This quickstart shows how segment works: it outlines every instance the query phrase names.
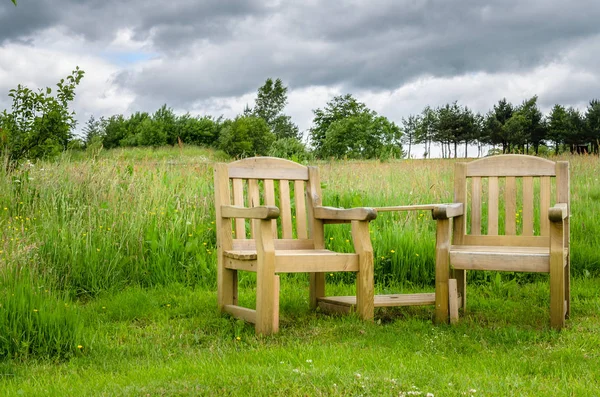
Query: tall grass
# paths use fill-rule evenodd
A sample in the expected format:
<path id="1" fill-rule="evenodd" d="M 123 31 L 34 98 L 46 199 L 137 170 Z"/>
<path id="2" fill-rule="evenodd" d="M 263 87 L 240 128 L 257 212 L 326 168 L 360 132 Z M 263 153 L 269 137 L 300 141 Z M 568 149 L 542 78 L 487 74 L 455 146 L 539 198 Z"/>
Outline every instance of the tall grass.
<path id="1" fill-rule="evenodd" d="M 199 148 L 170 149 L 103 152 L 93 158 L 66 158 L 57 162 L 26 165 L 11 173 L 0 174 L 0 229 L 2 233 L 0 257 L 9 267 L 26 266 L 46 282 L 75 296 L 93 296 L 102 291 L 120 289 L 128 285 L 151 286 L 176 282 L 186 285 L 215 286 L 216 270 L 212 169 L 213 153 Z M 323 184 L 324 204 L 341 207 L 398 205 L 452 202 L 452 160 L 409 160 L 384 162 L 373 161 L 323 162 L 318 164 Z M 371 225 L 378 284 L 432 285 L 434 270 L 435 223 L 427 211 L 381 214 Z M 571 162 L 572 236 L 572 265 L 574 274 L 600 274 L 600 261 L 595 248 L 600 245 L 600 186 L 597 180 L 600 168 L 597 158 L 578 156 L 565 158 Z M 327 246 L 338 251 L 350 251 L 352 247 L 349 226 L 331 225 L 326 228 Z"/>

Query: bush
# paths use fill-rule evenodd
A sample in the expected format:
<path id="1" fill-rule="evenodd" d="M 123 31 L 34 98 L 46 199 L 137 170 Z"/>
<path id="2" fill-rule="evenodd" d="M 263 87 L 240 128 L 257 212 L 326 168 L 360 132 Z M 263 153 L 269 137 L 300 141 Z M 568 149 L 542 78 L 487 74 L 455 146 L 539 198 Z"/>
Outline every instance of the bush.
<path id="1" fill-rule="evenodd" d="M 294 138 L 283 138 L 285 139 L 280 139 L 274 142 L 269 150 L 269 156 L 278 157 L 282 158 L 289 159 L 296 162 L 301 162 L 309 160 L 312 156 L 307 150 L 304 144 L 298 140 Z"/>

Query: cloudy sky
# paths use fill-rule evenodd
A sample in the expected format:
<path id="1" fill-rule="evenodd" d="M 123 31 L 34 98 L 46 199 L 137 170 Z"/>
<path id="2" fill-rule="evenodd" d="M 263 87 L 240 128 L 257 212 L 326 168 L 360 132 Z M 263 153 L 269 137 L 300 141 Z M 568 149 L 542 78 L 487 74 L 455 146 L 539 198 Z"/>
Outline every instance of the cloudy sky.
<path id="1" fill-rule="evenodd" d="M 537 93 L 541 109 L 546 113 L 555 102 L 585 109 L 589 100 L 600 96 L 600 3 L 596 0 L 493 0 L 354 0 L 350 1 L 320 0 L 277 1 L 273 0 L 18 0 L 17 8 L 8 0 L 0 0 L 0 110 L 9 107 L 8 90 L 20 83 L 32 88 L 52 86 L 77 66 L 86 71 L 74 106 L 81 124 L 90 117 L 155 110 L 165 103 L 177 112 L 232 117 L 242 112 L 246 103 L 252 106 L 257 88 L 269 77 L 282 79 L 289 88 L 287 112 L 303 131 L 311 127 L 313 109 L 324 106 L 334 95 L 350 93 L 376 111 L 400 124 L 403 116 L 420 112 L 426 105 L 436 106 L 455 101 L 484 113 L 503 97 L 516 104 Z"/>

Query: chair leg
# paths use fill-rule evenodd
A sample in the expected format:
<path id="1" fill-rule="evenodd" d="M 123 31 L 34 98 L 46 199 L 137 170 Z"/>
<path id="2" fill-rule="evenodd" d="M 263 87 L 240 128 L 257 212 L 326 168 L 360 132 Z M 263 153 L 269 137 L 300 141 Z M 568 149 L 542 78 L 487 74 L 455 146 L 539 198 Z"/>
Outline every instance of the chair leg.
<path id="1" fill-rule="evenodd" d="M 273 271 L 266 271 L 264 264 L 258 264 L 257 279 L 256 310 L 256 319 L 255 330 L 258 335 L 269 335 L 278 331 L 279 289 L 279 277 L 275 275 Z"/>
<path id="2" fill-rule="evenodd" d="M 325 297 L 325 273 L 309 273 L 309 305 L 311 309 L 316 309 L 318 304 L 318 298 Z"/>
<path id="3" fill-rule="evenodd" d="M 551 327 L 559 330 L 565 326 L 565 288 L 566 284 L 565 275 L 565 263 L 562 238 L 563 238 L 563 224 L 558 222 L 550 222 L 550 300 Z"/>
<path id="4" fill-rule="evenodd" d="M 457 323 L 459 318 L 458 310 L 459 304 L 459 298 L 457 288 L 457 279 L 449 279 L 449 315 L 450 323 L 453 324 Z"/>
<path id="5" fill-rule="evenodd" d="M 357 302 L 356 309 L 360 318 L 364 320 L 373 320 L 374 316 L 374 272 L 373 251 L 370 239 L 369 228 L 368 222 L 360 221 L 352 221 L 351 227 L 353 240 L 356 253 L 359 255 L 359 269 L 356 281 L 356 290 Z"/>
<path id="6" fill-rule="evenodd" d="M 564 279 L 565 281 L 565 294 L 566 310 L 565 317 L 568 319 L 570 316 L 570 297 L 571 293 L 570 282 L 570 257 L 568 257 L 566 262 Z"/>
<path id="7" fill-rule="evenodd" d="M 218 307 L 222 312 L 225 305 L 233 305 L 237 304 L 237 271 L 224 268 L 224 259 L 221 253 L 219 253 L 217 282 L 218 281 L 217 291 Z"/>
<path id="8" fill-rule="evenodd" d="M 454 269 L 451 273 L 452 278 L 456 279 L 457 285 L 457 290 L 458 296 L 461 302 L 460 301 L 459 307 L 462 307 L 464 313 L 466 306 L 466 290 L 467 280 L 466 282 L 467 271 L 462 269 Z"/>
<path id="9" fill-rule="evenodd" d="M 448 287 L 449 273 L 450 224 L 450 219 L 438 219 L 436 229 L 436 269 L 435 278 L 436 282 L 435 293 L 435 321 L 438 323 L 448 323 L 449 319 L 449 291 Z"/>

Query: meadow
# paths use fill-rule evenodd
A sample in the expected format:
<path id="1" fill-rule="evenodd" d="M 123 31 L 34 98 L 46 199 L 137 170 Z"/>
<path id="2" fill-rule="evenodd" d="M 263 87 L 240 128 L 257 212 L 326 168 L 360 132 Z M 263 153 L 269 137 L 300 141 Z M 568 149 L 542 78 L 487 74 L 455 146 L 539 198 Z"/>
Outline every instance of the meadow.
<path id="1" fill-rule="evenodd" d="M 547 276 L 477 272 L 470 277 L 468 310 L 456 327 L 432 325 L 433 307 L 380 309 L 374 323 L 363 323 L 354 316 L 332 316 L 308 310 L 307 276 L 289 275 L 282 277 L 280 334 L 268 337 L 255 337 L 253 326 L 218 313 L 216 306 L 216 272 L 212 164 L 228 158 L 211 150 L 188 147 L 65 153 L 58 161 L 27 164 L 12 172 L 0 171 L 0 358 L 0 395 L 441 395 L 600 395 L 600 256 L 596 250 L 600 245 L 600 163 L 595 156 L 563 156 L 571 165 L 572 318 L 561 333 L 549 329 L 549 290 Z M 325 205 L 346 207 L 420 204 L 452 201 L 452 160 L 346 161 L 319 162 Z M 405 213 L 381 213 L 371 226 L 378 294 L 433 290 L 435 223 L 427 211 Z M 351 250 L 350 229 L 342 224 L 326 226 L 327 247 L 340 251 Z M 328 275 L 328 294 L 352 294 L 352 275 Z M 241 278 L 240 301 L 252 306 L 254 280 L 251 274 Z"/>

